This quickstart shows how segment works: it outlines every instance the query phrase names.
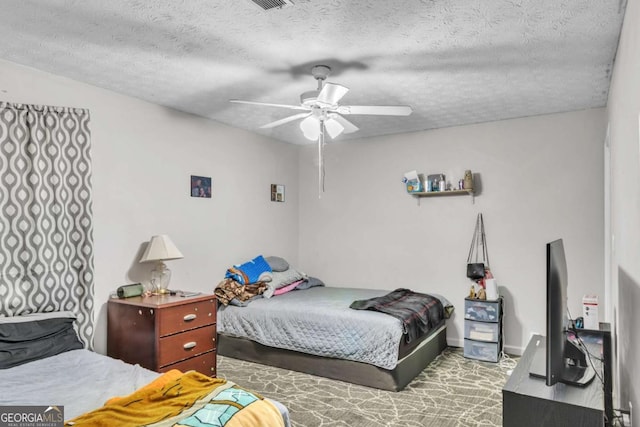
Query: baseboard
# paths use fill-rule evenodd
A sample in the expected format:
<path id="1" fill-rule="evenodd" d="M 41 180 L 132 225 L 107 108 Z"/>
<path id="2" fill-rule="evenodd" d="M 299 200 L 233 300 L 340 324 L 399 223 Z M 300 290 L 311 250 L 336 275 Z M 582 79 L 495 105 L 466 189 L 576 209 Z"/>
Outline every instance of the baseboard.
<path id="1" fill-rule="evenodd" d="M 524 351 L 524 347 L 520 347 L 507 345 L 505 343 L 504 348 L 504 352 L 508 354 L 521 356 L 522 355 Z"/>
<path id="2" fill-rule="evenodd" d="M 462 339 L 457 339 L 447 338 L 447 345 L 453 347 L 458 347 L 463 348 L 464 346 L 464 340 Z"/>

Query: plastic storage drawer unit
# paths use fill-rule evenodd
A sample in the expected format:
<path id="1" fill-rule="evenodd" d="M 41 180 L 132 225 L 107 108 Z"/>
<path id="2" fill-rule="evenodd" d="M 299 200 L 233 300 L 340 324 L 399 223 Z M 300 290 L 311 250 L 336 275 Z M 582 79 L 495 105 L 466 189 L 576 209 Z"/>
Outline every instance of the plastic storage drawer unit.
<path id="1" fill-rule="evenodd" d="M 493 362 L 498 362 L 500 343 L 484 342 L 468 340 L 465 339 L 464 344 L 464 356 L 470 358 L 486 361 Z"/>
<path id="2" fill-rule="evenodd" d="M 465 323 L 465 333 L 464 337 L 470 339 L 478 341 L 495 342 L 499 341 L 499 324 L 497 323 L 480 322 L 467 320 Z"/>
<path id="3" fill-rule="evenodd" d="M 489 322 L 498 322 L 500 314 L 500 300 L 491 301 L 483 300 L 479 300 L 465 299 L 465 311 L 464 315 L 465 319 Z"/>
<path id="4" fill-rule="evenodd" d="M 502 338 L 503 302 L 502 298 L 495 300 L 481 300 L 465 298 L 465 309 L 464 316 L 465 320 L 464 337 L 464 356 L 468 358 L 492 362 L 497 362 L 501 356 L 502 350 Z"/>

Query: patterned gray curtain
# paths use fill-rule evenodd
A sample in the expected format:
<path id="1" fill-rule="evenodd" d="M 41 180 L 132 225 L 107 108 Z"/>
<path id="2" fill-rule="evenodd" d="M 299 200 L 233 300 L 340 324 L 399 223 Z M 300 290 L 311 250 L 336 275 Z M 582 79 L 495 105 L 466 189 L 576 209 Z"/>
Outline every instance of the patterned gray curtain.
<path id="1" fill-rule="evenodd" d="M 77 315 L 78 334 L 88 348 L 92 348 L 93 328 L 93 253 L 89 111 L 82 109 L 18 104 L 0 102 L 0 315 L 11 316 L 35 312 L 47 312 L 63 310 L 73 311 Z"/>

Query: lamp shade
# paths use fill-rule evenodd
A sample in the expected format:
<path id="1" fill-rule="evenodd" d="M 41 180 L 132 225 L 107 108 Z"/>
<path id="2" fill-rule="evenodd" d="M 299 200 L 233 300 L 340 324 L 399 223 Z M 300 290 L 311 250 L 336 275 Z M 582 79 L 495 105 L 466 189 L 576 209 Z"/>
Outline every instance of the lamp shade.
<path id="1" fill-rule="evenodd" d="M 321 131 L 321 125 L 319 120 L 313 116 L 310 116 L 305 119 L 301 121 L 299 125 L 301 130 L 302 130 L 305 137 L 310 140 L 315 141 L 317 140 L 319 135 Z"/>
<path id="2" fill-rule="evenodd" d="M 151 261 L 157 261 L 179 259 L 184 257 L 167 235 L 157 235 L 152 237 L 143 254 L 139 261 L 141 263 Z"/>

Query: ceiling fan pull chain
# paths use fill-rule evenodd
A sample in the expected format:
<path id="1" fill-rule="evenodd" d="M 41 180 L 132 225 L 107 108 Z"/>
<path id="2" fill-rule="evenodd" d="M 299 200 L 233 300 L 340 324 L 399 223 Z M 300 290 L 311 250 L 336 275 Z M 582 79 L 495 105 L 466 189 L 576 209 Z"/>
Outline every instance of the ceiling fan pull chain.
<path id="1" fill-rule="evenodd" d="M 325 155 L 324 155 L 326 143 L 324 131 L 323 129 L 322 136 L 322 148 L 321 146 L 323 162 L 322 163 L 322 191 L 324 194 L 325 190 Z"/>
<path id="2" fill-rule="evenodd" d="M 322 195 L 324 191 L 324 131 L 324 124 L 321 120 L 320 125 L 320 132 L 318 136 L 318 196 L 320 200 Z"/>

